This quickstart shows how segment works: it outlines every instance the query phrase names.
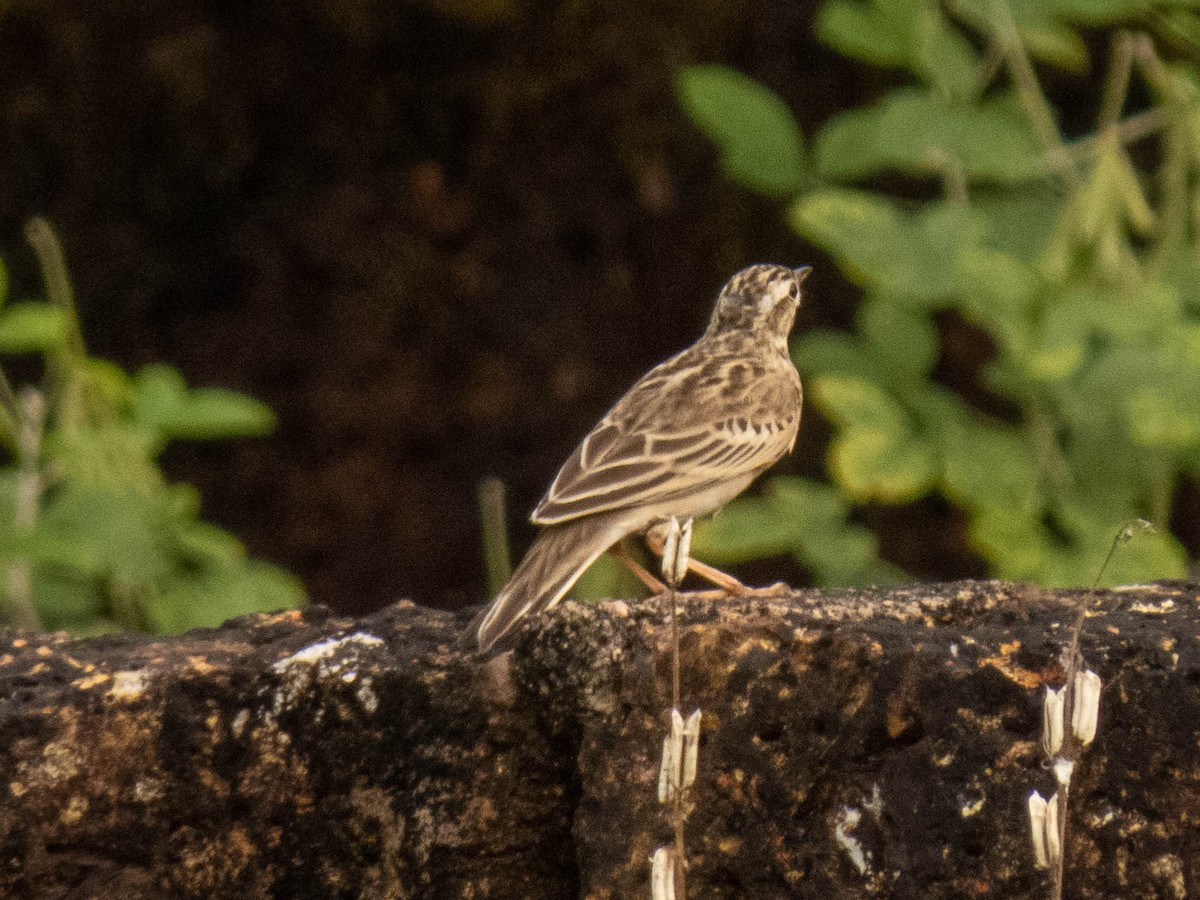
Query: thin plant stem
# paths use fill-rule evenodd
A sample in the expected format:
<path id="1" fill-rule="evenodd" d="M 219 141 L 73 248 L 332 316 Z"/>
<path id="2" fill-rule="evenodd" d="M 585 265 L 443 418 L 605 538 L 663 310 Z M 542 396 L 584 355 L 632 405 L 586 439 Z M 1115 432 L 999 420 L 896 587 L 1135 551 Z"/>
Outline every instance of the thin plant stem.
<path id="1" fill-rule="evenodd" d="M 1126 101 L 1134 59 L 1134 39 L 1128 32 L 1122 31 L 1113 38 L 1112 59 L 1108 76 L 1104 84 L 1099 119 L 1099 130 L 1103 131 L 1113 127 L 1117 124 Z"/>
<path id="2" fill-rule="evenodd" d="M 1155 262 L 1160 262 L 1175 251 L 1186 245 L 1189 207 L 1188 186 L 1189 152 L 1188 139 L 1181 125 L 1174 123 L 1167 130 L 1163 140 L 1163 161 L 1160 171 L 1160 225 L 1157 243 L 1152 252 Z"/>
<path id="3" fill-rule="evenodd" d="M 992 0 L 993 20 L 997 43 L 1007 63 L 1019 101 L 1025 110 L 1038 137 L 1049 154 L 1062 156 L 1065 161 L 1060 171 L 1073 186 L 1079 183 L 1079 174 L 1069 156 L 1065 152 L 1065 145 L 1055 120 L 1051 105 L 1042 91 L 1031 61 L 1021 40 L 1008 0 Z"/>
<path id="4" fill-rule="evenodd" d="M 12 449 L 16 451 L 19 441 L 21 412 L 20 403 L 12 386 L 4 372 L 0 368 L 0 437 L 9 443 Z"/>
<path id="5" fill-rule="evenodd" d="M 40 465 L 40 454 L 45 415 L 45 400 L 36 389 L 28 388 L 22 392 L 17 458 L 18 469 L 14 522 L 17 532 L 28 534 L 36 524 L 38 505 L 42 488 L 42 475 Z M 32 597 L 32 563 L 28 558 L 11 563 L 7 572 L 7 597 L 11 620 L 17 627 L 35 630 L 41 625 Z"/>
<path id="6" fill-rule="evenodd" d="M 26 225 L 24 234 L 37 256 L 46 287 L 48 301 L 65 312 L 68 318 L 67 331 L 68 346 L 72 352 L 81 355 L 85 350 L 76 312 L 75 297 L 69 276 L 64 252 L 61 243 L 49 222 L 43 217 L 33 217 Z"/>
<path id="7" fill-rule="evenodd" d="M 677 520 L 671 518 L 669 532 L 662 551 L 662 570 L 667 586 L 666 592 L 670 610 L 671 637 L 671 693 L 672 697 L 671 728 L 673 733 L 675 724 L 683 722 L 681 708 L 681 689 L 680 632 L 678 602 L 678 587 L 687 570 L 686 560 L 690 538 L 691 520 L 687 519 L 681 528 Z M 685 762 L 682 767 L 676 766 L 677 776 L 674 792 L 670 799 L 670 816 L 674 834 L 674 884 L 676 900 L 686 900 L 686 877 L 684 827 L 688 812 L 686 766 Z M 687 737 L 687 726 L 679 736 L 686 757 Z M 679 753 L 681 748 L 677 745 L 674 752 Z"/>
<path id="8" fill-rule="evenodd" d="M 1155 108 L 1161 114 L 1166 125 L 1162 151 L 1163 161 L 1160 168 L 1161 204 L 1159 236 L 1153 258 L 1160 260 L 1186 244 L 1189 213 L 1188 186 L 1191 153 L 1189 147 L 1189 121 L 1194 112 L 1193 108 L 1180 102 L 1175 84 L 1155 49 L 1153 41 L 1147 35 L 1138 35 L 1130 40 L 1131 56 L 1149 84 L 1162 98 L 1161 105 Z"/>
<path id="9" fill-rule="evenodd" d="M 681 785 L 673 797 L 672 814 L 674 833 L 675 886 L 677 900 L 686 900 L 686 886 L 684 825 L 686 813 L 684 807 L 684 791 Z M 681 711 L 680 658 L 678 595 L 675 579 L 671 578 L 668 589 L 671 617 L 672 697 L 672 709 Z"/>
<path id="10" fill-rule="evenodd" d="M 122 579 L 114 579 L 108 588 L 112 617 L 127 631 L 136 631 L 145 630 L 148 624 L 144 605 L 145 594 L 134 585 Z"/>
<path id="11" fill-rule="evenodd" d="M 1133 115 L 1111 126 L 1119 144 L 1126 146 L 1156 133 L 1168 125 L 1168 119 L 1164 109 L 1156 107 Z M 1090 134 L 1065 146 L 1062 151 L 1056 152 L 1047 157 L 1047 165 L 1053 169 L 1060 169 L 1089 158 L 1095 154 L 1100 138 L 1098 134 Z"/>
<path id="12" fill-rule="evenodd" d="M 504 483 L 500 479 L 490 477 L 482 480 L 478 487 L 478 498 L 485 570 L 489 593 L 495 596 L 509 579 L 512 571 L 508 537 L 506 510 L 506 491 Z"/>
<path id="13" fill-rule="evenodd" d="M 1067 828 L 1067 814 L 1069 794 L 1069 784 L 1061 784 L 1058 789 L 1060 797 L 1059 804 L 1058 832 L 1060 852 L 1056 863 L 1053 869 L 1051 900 L 1062 900 L 1065 880 L 1065 843 Z M 1068 695 L 1072 692 L 1068 691 Z"/>
<path id="14" fill-rule="evenodd" d="M 1107 553 L 1091 585 L 1078 604 L 1075 618 L 1070 634 L 1070 641 L 1065 653 L 1064 665 L 1065 673 L 1063 721 L 1070 724 L 1073 720 L 1076 701 L 1075 689 L 1077 676 L 1084 662 L 1080 650 L 1081 636 L 1087 613 L 1096 597 L 1100 582 L 1118 548 L 1132 538 L 1136 529 L 1153 531 L 1153 527 L 1146 520 L 1134 520 L 1123 525 L 1114 536 Z M 1052 900 L 1062 900 L 1065 877 L 1066 842 L 1069 802 L 1069 781 L 1059 784 L 1060 797 L 1058 821 L 1059 855 L 1053 869 Z M 1063 755 L 1071 759 L 1077 759 L 1082 751 L 1082 746 L 1069 728 L 1065 730 Z"/>
<path id="15" fill-rule="evenodd" d="M 669 595 L 671 611 L 672 653 L 672 709 L 679 709 L 681 704 L 680 677 L 679 630 L 677 603 L 677 590 L 673 584 L 669 588 Z"/>
<path id="16" fill-rule="evenodd" d="M 38 260 L 42 274 L 48 302 L 63 312 L 66 331 L 65 348 L 47 356 L 47 403 L 54 410 L 60 427 L 78 424 L 82 419 L 84 407 L 74 374 L 78 361 L 85 357 L 86 352 L 76 310 L 74 293 L 69 276 L 62 245 L 49 222 L 41 217 L 33 217 L 25 226 L 24 233 Z"/>
<path id="17" fill-rule="evenodd" d="M 939 160 L 941 171 L 944 197 L 952 204 L 956 206 L 966 206 L 969 201 L 969 186 L 965 168 L 960 160 L 946 154 Z"/>

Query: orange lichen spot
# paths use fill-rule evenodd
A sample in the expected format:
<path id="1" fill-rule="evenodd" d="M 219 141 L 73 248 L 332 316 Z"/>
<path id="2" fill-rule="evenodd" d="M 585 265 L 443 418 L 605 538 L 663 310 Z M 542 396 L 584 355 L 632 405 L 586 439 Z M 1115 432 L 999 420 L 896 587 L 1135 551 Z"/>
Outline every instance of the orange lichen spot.
<path id="1" fill-rule="evenodd" d="M 204 656 L 196 655 L 188 655 L 187 659 L 190 665 L 198 672 L 202 674 L 209 674 L 217 668 L 211 664 Z"/>
<path id="2" fill-rule="evenodd" d="M 1039 673 L 1026 669 L 1014 664 L 1013 658 L 1022 645 L 1018 639 L 1013 641 L 1001 644 L 996 654 L 978 660 L 979 667 L 990 666 L 995 668 L 1012 681 L 1026 688 L 1035 688 L 1044 682 Z"/>
<path id="3" fill-rule="evenodd" d="M 907 696 L 901 692 L 896 692 L 889 695 L 886 703 L 887 707 L 886 726 L 889 737 L 895 739 L 905 733 L 912 725 L 914 720 L 911 714 Z"/>
<path id="4" fill-rule="evenodd" d="M 72 685 L 77 688 L 83 690 L 88 690 L 98 685 L 103 684 L 111 680 L 111 675 L 101 672 L 90 676 L 73 681 Z"/>
<path id="5" fill-rule="evenodd" d="M 35 651 L 38 656 L 45 658 L 53 655 L 53 649 L 48 646 L 39 646 Z"/>
<path id="6" fill-rule="evenodd" d="M 269 625 L 287 622 L 299 622 L 303 613 L 299 610 L 287 610 L 271 615 L 264 615 L 261 620 L 261 625 Z"/>
<path id="7" fill-rule="evenodd" d="M 19 638 L 12 641 L 11 646 L 18 649 L 27 646 L 28 642 L 25 638 Z"/>
<path id="8" fill-rule="evenodd" d="M 89 805 L 88 800 L 84 797 L 76 795 L 71 798 L 65 809 L 62 810 L 59 817 L 60 822 L 64 825 L 73 825 L 79 822 L 87 812 Z"/>

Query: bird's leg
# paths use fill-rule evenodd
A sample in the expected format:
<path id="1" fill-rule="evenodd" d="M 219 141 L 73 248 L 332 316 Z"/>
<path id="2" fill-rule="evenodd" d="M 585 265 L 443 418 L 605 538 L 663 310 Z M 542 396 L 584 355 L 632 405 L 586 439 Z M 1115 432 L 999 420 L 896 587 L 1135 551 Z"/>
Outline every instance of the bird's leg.
<path id="1" fill-rule="evenodd" d="M 716 568 L 689 557 L 687 561 L 687 569 L 716 585 L 729 594 L 735 596 L 746 596 L 753 593 L 753 589 L 747 586 L 733 576 Z M 659 523 L 647 530 L 646 541 L 652 552 L 659 556 L 663 555 L 665 541 L 663 528 Z"/>
<path id="2" fill-rule="evenodd" d="M 655 595 L 659 595 L 665 593 L 667 589 L 665 585 L 645 568 L 630 556 L 626 552 L 619 542 L 607 551 L 614 556 L 623 564 Z"/>

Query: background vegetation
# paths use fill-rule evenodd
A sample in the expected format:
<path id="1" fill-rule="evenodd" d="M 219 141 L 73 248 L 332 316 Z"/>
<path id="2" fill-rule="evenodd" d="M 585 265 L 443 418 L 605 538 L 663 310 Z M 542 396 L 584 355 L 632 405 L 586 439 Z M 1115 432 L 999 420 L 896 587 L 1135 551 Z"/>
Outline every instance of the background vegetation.
<path id="1" fill-rule="evenodd" d="M 114 629 L 168 631 L 215 624 L 239 614 L 293 607 L 304 600 L 300 583 L 274 566 L 249 560 L 235 537 L 198 519 L 200 500 L 194 487 L 166 482 L 156 460 L 169 441 L 240 437 L 267 433 L 275 424 L 270 410 L 257 401 L 221 389 L 188 389 L 178 371 L 166 365 L 147 365 L 134 376 L 86 354 L 61 249 L 47 222 L 35 218 L 26 231 L 43 267 L 48 297 L 40 301 L 6 302 L 4 271 L 0 266 L 0 352 L 11 359 L 35 355 L 42 382 L 16 390 L 0 369 L 0 441 L 11 463 L 0 469 L 0 621 L 28 628 L 67 628 L 84 634 Z"/>
<path id="2" fill-rule="evenodd" d="M 717 285 L 742 264 L 770 260 L 816 265 L 795 346 L 810 392 L 798 446 L 763 488 L 696 536 L 749 582 L 821 583 L 1064 571 L 1104 547 L 1113 525 L 1088 525 L 1133 508 L 1169 527 L 1135 570 L 1112 570 L 1112 579 L 1178 573 L 1200 550 L 1200 486 L 1189 449 L 1182 343 L 1196 314 L 1186 275 L 1167 250 L 1191 242 L 1191 199 L 1182 213 L 1162 179 L 1179 172 L 1187 99 L 1160 88 L 1142 38 L 1166 71 L 1192 77 L 1195 13 L 1174 3 L 1013 3 L 1013 29 L 997 30 L 1006 7 L 967 3 L 671 2 L 665 4 L 363 3 L 120 6 L 92 0 L 41 0 L 0 10 L 0 255 L 8 265 L 7 305 L 48 294 L 22 230 L 37 215 L 51 221 L 66 247 L 88 359 L 112 361 L 131 391 L 166 363 L 186 382 L 263 398 L 279 419 L 270 435 L 235 441 L 155 440 L 144 454 L 170 492 L 203 496 L 203 518 L 243 541 L 250 555 L 297 573 L 315 600 L 358 613 L 405 595 L 443 607 L 477 603 L 486 595 L 475 487 L 488 475 L 507 484 L 514 556 L 533 535 L 525 517 L 572 446 L 635 378 L 701 332 Z M 40 351 L 0 359 L 14 384 L 47 390 Z M 1105 205 L 1126 194 L 1094 185 L 1133 177 L 1149 211 Z M 1137 263 L 1132 286 L 1096 260 L 1115 249 Z M 1101 151 L 1101 132 L 1117 121 L 1116 151 Z M 1079 468 L 1100 464 L 1115 472 L 1111 485 Z M 1086 412 L 1108 377 L 1122 385 Z M 990 259 L 1017 274 L 981 277 Z"/>
<path id="3" fill-rule="evenodd" d="M 953 2 L 831 0 L 822 6 L 815 26 L 823 42 L 866 64 L 898 68 L 908 76 L 874 103 L 836 114 L 805 144 L 785 104 L 759 84 L 722 66 L 687 67 L 677 81 L 682 104 L 719 147 L 729 176 L 753 190 L 789 197 L 786 219 L 797 232 L 829 253 L 863 293 L 852 334 L 822 329 L 801 335 L 793 349 L 813 403 L 835 426 L 827 460 L 831 486 L 800 478 L 773 478 L 764 497 L 738 500 L 696 537 L 697 553 L 728 562 L 785 551 L 794 554 L 825 584 L 870 582 L 891 574 L 871 536 L 848 519 L 856 503 L 902 504 L 936 493 L 966 513 L 971 543 L 997 577 L 1076 585 L 1100 568 L 1112 532 L 1126 519 L 1145 516 L 1161 530 L 1115 557 L 1109 575 L 1114 582 L 1183 576 L 1189 554 L 1167 527 L 1180 480 L 1200 477 L 1200 19 L 1187 3 Z M 1075 72 L 1088 66 L 1083 26 L 1104 28 L 1109 50 L 1094 131 L 1066 140 L 1033 63 Z M 965 390 L 949 389 L 937 374 L 939 323 L 948 316 L 969 324 L 988 347 Z"/>

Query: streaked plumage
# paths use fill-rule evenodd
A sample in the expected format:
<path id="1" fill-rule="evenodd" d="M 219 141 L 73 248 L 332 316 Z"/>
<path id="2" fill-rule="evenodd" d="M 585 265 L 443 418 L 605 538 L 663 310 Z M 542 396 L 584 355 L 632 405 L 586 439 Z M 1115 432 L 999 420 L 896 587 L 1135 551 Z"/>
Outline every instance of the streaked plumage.
<path id="1" fill-rule="evenodd" d="M 669 516 L 683 518 L 709 514 L 743 491 L 755 477 L 792 449 L 799 426 L 802 400 L 801 382 L 788 354 L 787 341 L 800 300 L 800 286 L 810 269 L 757 264 L 735 274 L 720 292 L 708 329 L 695 344 L 646 373 L 609 411 L 570 456 L 532 515 L 532 522 L 545 527 L 503 589 L 468 631 L 483 652 L 489 649 L 528 614 L 554 606 L 592 562 L 624 536 L 639 533 Z"/>

